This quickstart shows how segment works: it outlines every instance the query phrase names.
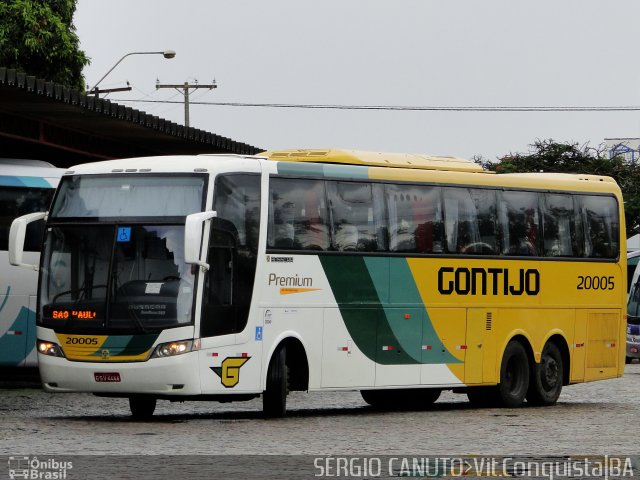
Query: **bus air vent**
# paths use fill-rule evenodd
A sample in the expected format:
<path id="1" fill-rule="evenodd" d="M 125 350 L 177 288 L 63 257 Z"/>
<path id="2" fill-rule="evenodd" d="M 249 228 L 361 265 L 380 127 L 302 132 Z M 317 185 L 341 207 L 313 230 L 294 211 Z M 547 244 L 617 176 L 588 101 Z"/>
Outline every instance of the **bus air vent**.
<path id="1" fill-rule="evenodd" d="M 486 315 L 486 319 L 485 330 L 487 331 L 491 331 L 492 329 L 492 312 L 487 312 Z"/>

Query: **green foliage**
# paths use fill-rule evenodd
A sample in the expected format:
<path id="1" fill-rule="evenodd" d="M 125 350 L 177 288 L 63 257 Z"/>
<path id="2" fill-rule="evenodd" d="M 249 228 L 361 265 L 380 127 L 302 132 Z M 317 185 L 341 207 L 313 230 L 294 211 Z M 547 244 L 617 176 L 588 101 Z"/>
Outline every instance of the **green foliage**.
<path id="1" fill-rule="evenodd" d="M 76 0 L 0 0 L 0 66 L 17 69 L 38 77 L 57 82 L 80 90 L 84 89 L 83 67 L 89 63 L 88 57 L 79 48 L 79 42 L 72 20 L 76 5 Z"/>
<path id="2" fill-rule="evenodd" d="M 528 153 L 512 153 L 504 157 L 497 162 L 486 161 L 481 157 L 475 157 L 474 162 L 481 164 L 484 168 L 500 173 L 533 172 L 553 172 L 576 173 L 612 176 L 620 186 L 624 197 L 627 237 L 637 234 L 640 221 L 640 168 L 621 157 L 609 158 L 603 147 L 595 148 L 575 143 L 557 143 L 551 139 L 536 141 Z"/>

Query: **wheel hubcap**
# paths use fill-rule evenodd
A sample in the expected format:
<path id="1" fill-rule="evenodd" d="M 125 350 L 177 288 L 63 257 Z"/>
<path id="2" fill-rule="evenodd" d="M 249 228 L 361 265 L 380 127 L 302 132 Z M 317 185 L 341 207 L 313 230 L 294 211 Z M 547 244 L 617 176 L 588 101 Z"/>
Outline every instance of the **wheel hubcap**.
<path id="1" fill-rule="evenodd" d="M 545 358 L 543 362 L 541 378 L 543 386 L 548 390 L 552 389 L 558 384 L 559 376 L 559 370 L 557 362 L 552 358 Z"/>

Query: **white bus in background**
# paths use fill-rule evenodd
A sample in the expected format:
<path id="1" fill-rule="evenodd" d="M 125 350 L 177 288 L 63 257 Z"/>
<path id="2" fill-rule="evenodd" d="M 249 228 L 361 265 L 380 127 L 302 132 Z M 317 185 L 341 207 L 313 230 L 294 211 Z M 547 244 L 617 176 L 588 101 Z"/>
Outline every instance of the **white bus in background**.
<path id="1" fill-rule="evenodd" d="M 0 159 L 0 349 L 0 367 L 18 367 L 27 366 L 34 367 L 38 364 L 35 348 L 35 315 L 38 272 L 34 270 L 29 270 L 9 265 L 7 256 L 9 233 L 12 219 L 26 214 L 48 210 L 55 189 L 64 170 L 56 168 L 46 162 L 35 160 L 11 159 Z M 44 221 L 30 223 L 25 240 L 25 259 L 34 264 L 38 264 L 43 234 Z"/>

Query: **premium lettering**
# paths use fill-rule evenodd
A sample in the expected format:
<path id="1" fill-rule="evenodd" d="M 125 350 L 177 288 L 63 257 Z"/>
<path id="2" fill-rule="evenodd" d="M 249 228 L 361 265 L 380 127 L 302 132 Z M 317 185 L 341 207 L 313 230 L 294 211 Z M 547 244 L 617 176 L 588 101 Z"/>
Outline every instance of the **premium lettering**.
<path id="1" fill-rule="evenodd" d="M 269 276 L 268 284 L 283 287 L 313 287 L 313 279 L 310 277 L 300 277 L 297 273 L 293 276 L 279 276 L 272 272 Z"/>
<path id="2" fill-rule="evenodd" d="M 526 269 L 480 268 L 465 268 L 442 267 L 438 272 L 438 289 L 441 295 L 455 294 L 460 295 L 510 295 L 517 296 L 524 295 L 535 296 L 540 292 L 540 275 L 537 269 Z"/>

